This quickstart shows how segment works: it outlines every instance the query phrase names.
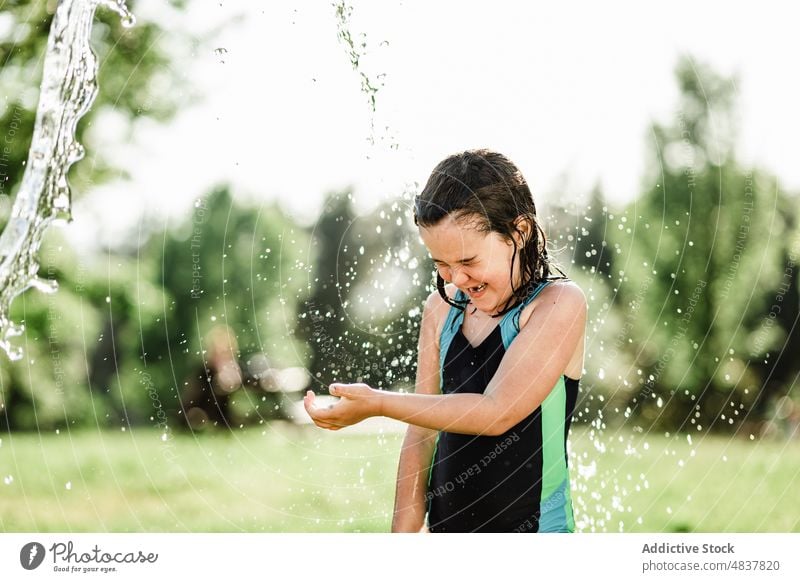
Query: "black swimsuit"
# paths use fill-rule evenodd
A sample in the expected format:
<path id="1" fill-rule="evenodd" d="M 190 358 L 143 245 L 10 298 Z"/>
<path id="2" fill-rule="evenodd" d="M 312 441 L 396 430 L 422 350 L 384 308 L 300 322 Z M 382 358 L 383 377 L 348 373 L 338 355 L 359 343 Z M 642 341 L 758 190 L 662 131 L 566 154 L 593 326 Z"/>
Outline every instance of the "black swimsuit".
<path id="1" fill-rule="evenodd" d="M 505 433 L 498 436 L 480 436 L 447 432 L 439 433 L 433 458 L 426 497 L 428 505 L 428 527 L 431 532 L 515 532 L 574 531 L 567 465 L 566 438 L 578 391 L 579 380 L 561 376 L 542 405 Z M 442 393 L 482 393 L 497 370 L 508 346 L 518 331 L 519 313 L 548 282 L 544 282 L 524 303 L 507 314 L 479 346 L 472 347 L 461 332 L 462 312 L 452 306 L 439 341 L 444 350 L 442 356 Z"/>

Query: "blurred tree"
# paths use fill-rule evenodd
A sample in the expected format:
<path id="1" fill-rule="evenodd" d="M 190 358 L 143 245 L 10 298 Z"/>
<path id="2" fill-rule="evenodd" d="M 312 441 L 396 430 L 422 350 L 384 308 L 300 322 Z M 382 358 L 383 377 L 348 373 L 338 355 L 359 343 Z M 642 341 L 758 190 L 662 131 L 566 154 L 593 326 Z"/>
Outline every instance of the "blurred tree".
<path id="1" fill-rule="evenodd" d="M 574 265 L 593 279 L 598 276 L 609 280 L 614 268 L 614 253 L 609 242 L 614 213 L 610 211 L 600 185 L 596 184 L 591 190 L 588 203 L 584 205 L 573 203 L 565 205 L 557 203 L 549 205 L 549 212 L 543 219 L 543 225 L 546 229 L 551 257 L 562 267 L 571 269 L 570 265 Z"/>
<path id="2" fill-rule="evenodd" d="M 316 391 L 327 392 L 327 385 L 335 378 L 350 372 L 350 363 L 336 357 L 336 352 L 341 349 L 349 334 L 344 308 L 352 283 L 352 275 L 358 260 L 358 250 L 362 244 L 357 239 L 352 227 L 355 218 L 351 203 L 352 197 L 350 192 L 328 193 L 319 217 L 310 230 L 310 243 L 309 258 L 313 265 L 313 282 L 309 284 L 309 296 L 303 303 L 299 312 L 299 319 L 295 334 L 308 345 L 308 368 L 312 378 L 311 388 Z"/>
<path id="3" fill-rule="evenodd" d="M 274 204 L 264 209 L 235 202 L 226 186 L 215 190 L 196 202 L 193 214 L 182 224 L 149 242 L 140 255 L 153 257 L 154 278 L 163 289 L 164 304 L 158 306 L 157 317 L 139 318 L 140 332 L 139 357 L 132 359 L 125 371 L 126 384 L 139 391 L 145 373 L 162 406 L 182 415 L 180 397 L 205 377 L 201 367 L 211 365 L 220 349 L 205 344 L 211 330 L 224 324 L 233 339 L 227 357 L 240 363 L 244 381 L 268 368 L 302 365 L 302 346 L 287 337 L 295 319 L 306 270 L 302 257 L 307 245 L 304 232 Z M 271 415 L 273 411 L 265 410 L 267 399 L 243 392 L 237 395 L 250 421 Z M 219 412 L 218 425 L 230 406 Z"/>
<path id="4" fill-rule="evenodd" d="M 107 270 L 93 261 L 78 260 L 58 234 L 48 234 L 41 250 L 42 276 L 59 280 L 62 289 L 54 295 L 26 294 L 13 306 L 12 315 L 26 324 L 26 360 L 13 366 L 1 352 L 0 397 L 4 404 L 0 422 L 11 428 L 46 428 L 70 422 L 89 421 L 93 414 L 95 423 L 128 415 L 121 393 L 111 390 L 118 371 L 118 358 L 125 358 L 114 339 L 125 326 L 136 300 L 129 292 L 134 271 L 129 257 L 109 257 Z M 132 125 L 140 116 L 163 120 L 175 113 L 181 99 L 186 102 L 181 75 L 169 65 L 175 57 L 174 43 L 169 55 L 164 47 L 164 31 L 154 22 L 141 21 L 132 28 L 123 28 L 118 15 L 100 6 L 92 31 L 92 46 L 98 57 L 98 93 L 95 103 L 78 126 L 77 137 L 90 153 L 91 161 L 74 165 L 69 179 L 77 193 L 116 174 L 93 142 L 89 128 L 98 116 L 112 111 Z M 0 93 L 8 97 L 0 103 L 0 133 L 4 145 L 0 162 L 0 228 L 5 226 L 11 207 L 11 198 L 21 180 L 30 145 L 47 40 L 57 1 L 16 0 L 3 5 L 0 45 Z M 159 294 L 145 282 L 138 282 L 138 289 L 146 296 Z M 182 0 L 168 3 L 174 10 L 184 6 Z M 93 391 L 101 396 L 88 404 Z M 135 13 L 136 1 L 127 2 Z M 55 264 L 53 257 L 60 257 L 61 265 Z"/>
<path id="5" fill-rule="evenodd" d="M 97 11 L 92 32 L 92 46 L 98 58 L 98 95 L 92 107 L 82 120 L 77 130 L 78 141 L 90 152 L 92 163 L 79 163 L 72 167 L 70 179 L 76 191 L 81 191 L 88 185 L 109 179 L 115 173 L 101 153 L 96 151 L 86 131 L 98 115 L 112 109 L 130 122 L 142 116 L 164 121 L 175 112 L 180 98 L 185 99 L 182 77 L 171 65 L 171 58 L 163 47 L 163 31 L 155 22 L 140 22 L 131 28 L 123 28 L 119 16 L 101 5 Z M 0 93 L 10 97 L 0 102 L 0 131 L 6 147 L 0 179 L 0 194 L 10 195 L 21 179 L 31 140 L 46 47 L 51 23 L 57 5 L 55 1 L 18 0 L 4 3 L 2 17 L 7 23 L 0 38 Z M 172 0 L 172 7 L 181 7 L 185 2 Z M 128 6 L 135 13 L 136 1 L 129 1 Z"/>
<path id="6" fill-rule="evenodd" d="M 357 223 L 356 233 L 363 249 L 346 306 L 350 323 L 352 340 L 348 349 L 353 361 L 362 363 L 354 368 L 355 374 L 345 375 L 345 381 L 363 381 L 377 387 L 413 388 L 416 374 L 418 331 L 425 299 L 434 288 L 433 279 L 434 267 L 427 250 L 421 242 L 410 205 L 400 200 L 383 203 Z"/>
<path id="7" fill-rule="evenodd" d="M 787 221 L 783 254 L 779 264 L 783 270 L 771 283 L 768 295 L 770 301 L 750 328 L 751 332 L 748 341 L 750 364 L 757 372 L 766 388 L 757 392 L 754 408 L 759 418 L 770 414 L 770 407 L 775 405 L 785 396 L 795 396 L 799 394 L 800 364 L 797 359 L 800 348 L 800 223 L 796 202 L 782 197 L 777 201 L 778 211 Z"/>
<path id="8" fill-rule="evenodd" d="M 0 367 L 0 427 L 7 429 L 33 429 L 44 430 L 82 424 L 123 426 L 141 421 L 150 413 L 141 406 L 149 403 L 146 392 L 142 399 L 130 398 L 137 390 L 122 391 L 120 380 L 120 363 L 135 355 L 135 340 L 138 336 L 134 315 L 149 317 L 147 306 L 161 305 L 161 291 L 147 277 L 140 277 L 141 271 L 132 258 L 115 256 L 113 260 L 78 255 L 64 240 L 60 229 L 49 229 L 40 252 L 42 276 L 59 282 L 59 291 L 53 294 L 25 293 L 12 307 L 12 317 L 26 326 L 21 344 L 26 352 L 22 361 Z"/>
<path id="9" fill-rule="evenodd" d="M 612 274 L 614 265 L 614 258 L 608 243 L 610 225 L 609 220 L 609 210 L 602 189 L 599 184 L 592 189 L 588 206 L 579 221 L 580 223 L 575 230 L 575 263 L 591 274 L 597 274 L 607 278 Z"/>
<path id="10" fill-rule="evenodd" d="M 416 365 L 416 337 L 424 299 L 430 291 L 432 264 L 412 222 L 410 209 L 399 200 L 383 204 L 366 216 L 355 217 L 349 193 L 329 194 L 320 217 L 310 232 L 314 269 L 310 294 L 301 311 L 296 334 L 307 342 L 310 350 L 309 365 L 315 390 L 325 393 L 330 382 L 365 382 L 377 387 L 390 387 L 394 385 L 413 385 Z"/>
<path id="11" fill-rule="evenodd" d="M 655 124 L 652 128 L 651 168 L 644 193 L 627 207 L 620 218 L 620 228 L 611 230 L 615 246 L 622 251 L 613 282 L 618 307 L 636 311 L 631 334 L 635 367 L 627 379 L 636 389 L 630 396 L 629 406 L 649 421 L 687 430 L 736 426 L 751 412 L 763 387 L 758 371 L 748 364 L 751 335 L 765 315 L 781 274 L 792 207 L 770 177 L 761 171 L 740 167 L 734 152 L 737 116 L 734 107 L 735 79 L 724 79 L 705 66 L 687 58 L 679 62 L 676 72 L 681 96 L 675 119 L 670 125 Z"/>

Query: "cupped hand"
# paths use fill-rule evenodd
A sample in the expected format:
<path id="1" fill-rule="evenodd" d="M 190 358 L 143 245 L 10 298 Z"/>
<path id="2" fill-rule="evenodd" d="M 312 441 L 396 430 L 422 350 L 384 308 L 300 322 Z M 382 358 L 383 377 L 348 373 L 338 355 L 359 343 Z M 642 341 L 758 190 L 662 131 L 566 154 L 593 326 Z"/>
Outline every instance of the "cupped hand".
<path id="1" fill-rule="evenodd" d="M 365 384 L 330 384 L 329 389 L 330 394 L 340 397 L 338 401 L 325 407 L 320 407 L 315 404 L 315 396 L 312 390 L 308 390 L 304 398 L 304 406 L 307 412 L 317 426 L 331 430 L 337 430 L 357 423 L 369 417 L 380 415 L 380 391 L 373 389 Z"/>

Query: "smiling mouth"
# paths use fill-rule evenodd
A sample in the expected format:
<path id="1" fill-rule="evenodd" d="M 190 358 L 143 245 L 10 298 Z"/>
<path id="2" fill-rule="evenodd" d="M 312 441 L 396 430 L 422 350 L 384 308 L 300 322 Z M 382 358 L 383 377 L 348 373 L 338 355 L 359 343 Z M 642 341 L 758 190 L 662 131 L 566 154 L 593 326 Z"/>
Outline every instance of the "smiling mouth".
<path id="1" fill-rule="evenodd" d="M 482 285 L 475 287 L 468 288 L 469 293 L 478 293 L 484 290 L 486 286 L 486 284 L 482 284 Z"/>

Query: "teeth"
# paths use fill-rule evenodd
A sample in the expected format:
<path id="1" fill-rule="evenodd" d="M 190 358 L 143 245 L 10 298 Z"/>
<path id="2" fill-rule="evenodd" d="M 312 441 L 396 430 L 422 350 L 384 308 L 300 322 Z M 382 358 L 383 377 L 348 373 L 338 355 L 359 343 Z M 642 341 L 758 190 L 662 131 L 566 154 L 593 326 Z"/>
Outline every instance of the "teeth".
<path id="1" fill-rule="evenodd" d="M 485 288 L 486 284 L 483 284 L 477 287 L 470 288 L 470 291 L 475 292 L 479 292 Z"/>

